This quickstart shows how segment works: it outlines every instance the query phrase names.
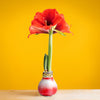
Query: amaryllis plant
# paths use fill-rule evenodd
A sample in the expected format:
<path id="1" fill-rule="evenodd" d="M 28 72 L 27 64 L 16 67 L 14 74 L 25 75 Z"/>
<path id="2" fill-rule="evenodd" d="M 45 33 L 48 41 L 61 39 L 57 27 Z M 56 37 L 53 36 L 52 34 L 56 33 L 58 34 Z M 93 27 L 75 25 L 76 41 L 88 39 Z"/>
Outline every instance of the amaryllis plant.
<path id="1" fill-rule="evenodd" d="M 31 25 L 29 29 L 30 33 L 28 36 L 28 37 L 32 34 L 40 34 L 42 33 L 49 34 L 49 43 L 48 50 L 48 54 L 49 55 L 45 54 L 44 59 L 44 71 L 46 71 L 50 72 L 51 70 L 52 54 L 52 37 L 54 33 L 58 33 L 65 36 L 64 32 L 67 33 L 71 33 L 69 29 L 70 29 L 69 25 L 67 24 L 64 18 L 64 15 L 63 14 L 59 14 L 56 10 L 57 9 L 48 9 L 44 10 L 41 14 L 41 12 L 37 12 L 35 16 L 34 17 L 34 18 L 31 23 Z"/>

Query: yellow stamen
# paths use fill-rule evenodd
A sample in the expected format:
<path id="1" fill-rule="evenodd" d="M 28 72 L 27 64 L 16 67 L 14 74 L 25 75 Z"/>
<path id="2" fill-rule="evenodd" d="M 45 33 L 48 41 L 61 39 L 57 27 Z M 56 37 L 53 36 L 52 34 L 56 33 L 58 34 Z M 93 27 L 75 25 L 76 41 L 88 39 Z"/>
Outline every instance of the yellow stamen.
<path id="1" fill-rule="evenodd" d="M 47 20 L 45 20 L 45 25 L 47 25 Z"/>

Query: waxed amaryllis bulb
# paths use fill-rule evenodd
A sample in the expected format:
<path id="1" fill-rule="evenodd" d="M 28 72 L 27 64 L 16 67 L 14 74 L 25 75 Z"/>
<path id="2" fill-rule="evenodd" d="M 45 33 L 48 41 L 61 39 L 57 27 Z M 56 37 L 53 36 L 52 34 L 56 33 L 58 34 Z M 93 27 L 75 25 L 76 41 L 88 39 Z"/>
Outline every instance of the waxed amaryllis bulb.
<path id="1" fill-rule="evenodd" d="M 43 77 L 39 84 L 38 89 L 39 93 L 44 96 L 50 96 L 54 95 L 57 91 L 57 85 L 54 79 L 52 74 L 51 73 L 53 72 L 45 72 L 42 74 L 46 74 L 44 75 L 43 76 Z"/>

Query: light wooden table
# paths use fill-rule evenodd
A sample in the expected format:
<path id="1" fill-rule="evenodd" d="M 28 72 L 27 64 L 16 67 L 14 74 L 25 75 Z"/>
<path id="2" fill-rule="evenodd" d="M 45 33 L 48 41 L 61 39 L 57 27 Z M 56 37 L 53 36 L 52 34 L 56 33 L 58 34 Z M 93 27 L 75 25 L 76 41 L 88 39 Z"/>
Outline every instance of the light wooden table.
<path id="1" fill-rule="evenodd" d="M 53 96 L 46 97 L 39 95 L 38 91 L 36 90 L 0 90 L 0 100 L 100 100 L 100 90 L 58 90 L 58 92 Z"/>

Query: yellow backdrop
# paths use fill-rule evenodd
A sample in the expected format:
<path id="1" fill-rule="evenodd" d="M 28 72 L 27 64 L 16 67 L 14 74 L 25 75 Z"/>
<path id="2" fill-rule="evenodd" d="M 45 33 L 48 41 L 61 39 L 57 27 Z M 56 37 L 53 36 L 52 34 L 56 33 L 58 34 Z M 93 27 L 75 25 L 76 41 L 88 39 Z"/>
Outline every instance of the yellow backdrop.
<path id="1" fill-rule="evenodd" d="M 71 25 L 71 31 L 75 34 L 73 35 L 69 34 L 65 37 L 58 34 L 53 35 L 53 55 L 52 68 L 54 75 L 54 77 L 58 85 L 59 90 L 60 89 L 89 89 L 100 88 L 100 11 L 100 4 L 99 0 L 0 0 L 0 89 L 37 89 L 38 84 L 42 77 L 43 67 L 43 60 L 44 54 L 48 52 L 48 34 L 33 35 L 28 39 L 27 37 L 29 33 L 29 27 L 34 16 L 37 11 L 41 12 L 45 9 L 50 8 L 56 8 L 59 13 L 63 13 L 68 24 Z"/>

